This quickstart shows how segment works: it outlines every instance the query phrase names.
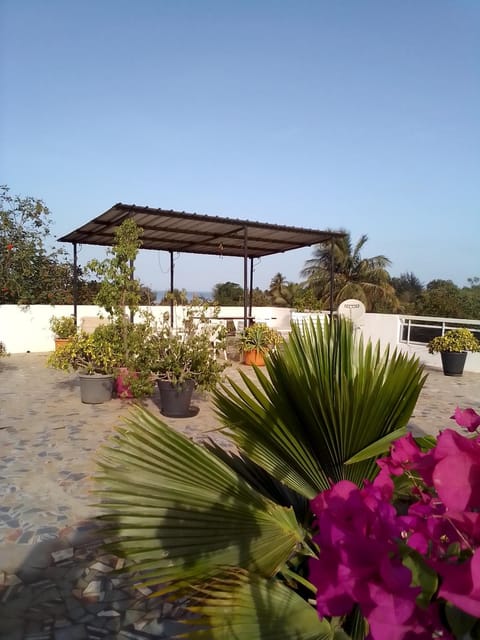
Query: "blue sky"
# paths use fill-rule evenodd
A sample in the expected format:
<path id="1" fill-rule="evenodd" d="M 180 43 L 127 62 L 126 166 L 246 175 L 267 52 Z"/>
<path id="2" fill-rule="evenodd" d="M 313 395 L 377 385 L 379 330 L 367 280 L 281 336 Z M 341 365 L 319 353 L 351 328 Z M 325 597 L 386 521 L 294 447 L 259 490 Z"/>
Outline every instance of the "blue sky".
<path id="1" fill-rule="evenodd" d="M 479 242 L 480 218 L 480 3 L 476 0 L 242 0 L 84 0 L 0 0 L 0 181 L 15 193 L 43 198 L 54 215 L 56 235 L 65 234 L 119 202 L 323 229 L 347 228 L 355 241 L 363 232 L 370 236 L 363 255 L 385 254 L 392 260 L 392 276 L 411 270 L 424 282 L 443 277 L 464 286 L 468 277 L 480 276 Z M 176 258 L 176 286 L 190 290 L 208 290 L 219 281 L 243 282 L 242 260 L 183 255 Z M 295 282 L 311 249 L 264 259 L 255 268 L 256 283 L 263 289 L 278 270 Z M 156 289 L 168 288 L 168 254 L 143 252 L 137 271 L 144 282 Z M 82 247 L 81 262 L 98 253 L 92 248 Z"/>

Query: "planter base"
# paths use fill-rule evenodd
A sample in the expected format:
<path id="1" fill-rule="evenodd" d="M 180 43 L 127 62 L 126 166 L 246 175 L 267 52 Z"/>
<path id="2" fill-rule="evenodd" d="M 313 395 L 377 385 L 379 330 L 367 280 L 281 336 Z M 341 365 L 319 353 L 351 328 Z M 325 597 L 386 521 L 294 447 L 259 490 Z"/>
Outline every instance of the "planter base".
<path id="1" fill-rule="evenodd" d="M 444 375 L 449 376 L 462 376 L 466 359 L 467 352 L 454 352 L 442 351 L 441 356 L 442 364 Z"/>
<path id="2" fill-rule="evenodd" d="M 249 365 L 265 366 L 265 361 L 263 355 L 260 351 L 254 350 L 244 352 L 244 364 Z"/>
<path id="3" fill-rule="evenodd" d="M 54 339 L 55 345 L 55 351 L 59 351 L 58 350 L 63 348 L 68 344 L 71 342 L 71 338 L 66 338 L 64 339 L 60 338 L 56 338 Z"/>
<path id="4" fill-rule="evenodd" d="M 93 404 L 100 404 L 108 401 L 112 399 L 114 377 L 111 375 L 93 374 L 95 375 L 79 374 L 80 382 L 80 391 L 82 403 Z"/>
<path id="5" fill-rule="evenodd" d="M 189 417 L 191 414 L 190 409 L 190 405 L 195 385 L 193 380 L 187 380 L 182 385 L 176 386 L 167 381 L 159 380 L 157 382 L 160 394 L 161 406 L 161 413 L 168 417 Z"/>

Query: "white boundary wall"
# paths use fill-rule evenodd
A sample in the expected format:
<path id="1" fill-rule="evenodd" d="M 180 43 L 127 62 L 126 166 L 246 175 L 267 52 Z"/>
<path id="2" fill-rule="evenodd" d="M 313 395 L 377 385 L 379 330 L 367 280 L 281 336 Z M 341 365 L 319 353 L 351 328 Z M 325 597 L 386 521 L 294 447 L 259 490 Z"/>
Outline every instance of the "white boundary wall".
<path id="1" fill-rule="evenodd" d="M 72 314 L 72 305 L 61 306 L 35 305 L 25 307 L 14 305 L 0 305 L 0 339 L 10 353 L 47 352 L 53 350 L 53 336 L 48 324 L 52 316 L 64 316 Z M 359 328 L 365 339 L 371 339 L 375 344 L 378 340 L 383 347 L 388 345 L 392 348 L 397 348 L 405 353 L 418 356 L 422 362 L 432 367 L 441 368 L 440 354 L 430 355 L 425 345 L 400 343 L 401 321 L 402 316 L 390 314 L 379 314 L 367 313 L 360 322 Z M 264 322 L 283 332 L 288 331 L 291 320 L 298 323 L 303 323 L 308 316 L 316 317 L 320 314 L 300 314 L 286 308 L 270 307 L 253 307 L 253 315 L 257 322 Z M 480 353 L 468 353 L 465 371 L 480 373 Z M 82 305 L 78 309 L 78 319 L 97 316 L 100 312 L 99 307 Z M 243 315 L 243 307 L 221 307 L 220 317 L 234 317 L 239 320 Z M 170 306 L 153 306 L 148 309 L 160 320 L 165 312 L 170 312 Z M 175 307 L 175 323 L 180 324 L 184 311 L 183 307 Z M 453 319 L 439 318 L 439 320 L 458 321 Z"/>

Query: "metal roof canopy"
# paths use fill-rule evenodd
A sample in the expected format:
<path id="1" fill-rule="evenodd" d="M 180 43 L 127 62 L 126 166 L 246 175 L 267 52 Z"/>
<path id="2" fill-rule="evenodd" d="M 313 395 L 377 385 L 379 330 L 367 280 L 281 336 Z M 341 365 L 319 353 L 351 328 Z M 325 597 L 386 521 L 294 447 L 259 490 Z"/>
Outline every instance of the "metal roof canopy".
<path id="1" fill-rule="evenodd" d="M 61 237 L 59 241 L 72 243 L 74 247 L 74 261 L 76 266 L 76 244 L 111 246 L 115 243 L 115 230 L 126 218 L 132 218 L 143 229 L 141 249 L 161 250 L 168 251 L 171 257 L 171 288 L 173 292 L 173 253 L 177 252 L 240 257 L 244 257 L 244 321 L 246 327 L 248 302 L 247 261 L 250 257 L 250 310 L 252 305 L 251 294 L 253 286 L 253 259 L 325 242 L 344 235 L 340 233 L 206 215 L 117 203 L 107 211 L 73 231 Z"/>

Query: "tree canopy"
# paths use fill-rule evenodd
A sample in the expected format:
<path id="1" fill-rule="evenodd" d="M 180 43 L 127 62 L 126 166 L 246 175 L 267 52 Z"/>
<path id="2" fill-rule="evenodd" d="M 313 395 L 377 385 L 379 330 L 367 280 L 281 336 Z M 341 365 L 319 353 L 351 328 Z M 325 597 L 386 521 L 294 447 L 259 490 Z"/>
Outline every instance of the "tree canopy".
<path id="1" fill-rule="evenodd" d="M 368 311 L 394 311 L 398 309 L 398 301 L 387 270 L 391 263 L 387 256 L 381 255 L 366 258 L 361 256 L 361 252 L 368 240 L 368 235 L 362 235 L 353 246 L 350 233 L 343 229 L 339 229 L 344 236 L 334 238 L 332 244 L 319 244 L 314 247 L 314 254 L 312 258 L 307 260 L 301 274 L 309 288 L 313 290 L 317 298 L 326 305 L 330 294 L 330 265 L 333 256 L 334 281 L 333 286 L 333 297 L 336 305 L 349 298 L 357 298 L 364 303 Z"/>

